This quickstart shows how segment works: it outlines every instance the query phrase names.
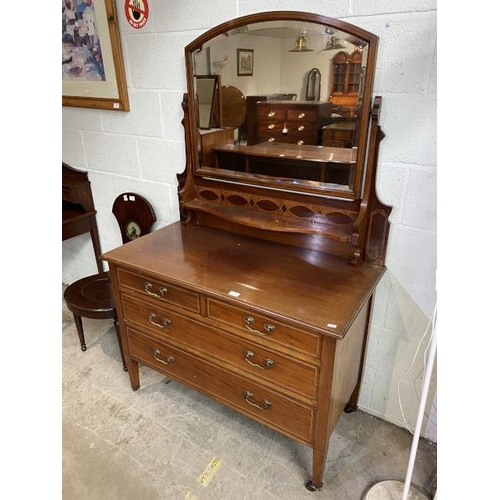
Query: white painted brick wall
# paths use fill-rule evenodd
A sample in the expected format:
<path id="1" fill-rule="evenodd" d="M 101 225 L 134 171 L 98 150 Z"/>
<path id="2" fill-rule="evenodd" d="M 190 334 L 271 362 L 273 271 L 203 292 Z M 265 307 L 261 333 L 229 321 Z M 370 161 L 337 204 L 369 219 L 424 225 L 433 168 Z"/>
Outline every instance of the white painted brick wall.
<path id="1" fill-rule="evenodd" d="M 120 192 L 129 191 L 140 193 L 151 201 L 158 217 L 157 228 L 178 220 L 176 175 L 185 169 L 185 157 L 181 102 L 186 89 L 184 59 L 184 47 L 203 32 L 222 22 L 241 15 L 274 10 L 295 10 L 312 12 L 346 20 L 380 36 L 375 93 L 383 97 L 382 127 L 387 136 L 381 144 L 377 190 L 382 201 L 393 206 L 387 264 L 388 270 L 377 290 L 360 401 L 362 409 L 404 427 L 397 390 L 399 383 L 404 414 L 411 428 L 415 425 L 423 368 L 423 355 L 429 336 L 424 339 L 412 370 L 404 380 L 400 381 L 408 369 L 432 315 L 436 298 L 435 282 L 437 234 L 436 213 L 437 140 L 436 125 L 437 107 L 436 0 L 342 0 L 334 2 L 319 0 L 219 0 L 215 9 L 213 2 L 198 0 L 175 2 L 149 0 L 150 18 L 143 30 L 134 30 L 126 22 L 121 2 L 117 6 L 131 111 L 126 113 L 67 107 L 62 109 L 62 159 L 74 167 L 88 170 L 94 195 L 103 252 L 120 245 L 120 234 L 111 212 L 112 203 Z M 62 279 L 66 284 L 97 270 L 89 237 L 84 235 L 62 243 Z M 424 435 L 436 441 L 436 383 L 434 378 L 427 405 Z"/>

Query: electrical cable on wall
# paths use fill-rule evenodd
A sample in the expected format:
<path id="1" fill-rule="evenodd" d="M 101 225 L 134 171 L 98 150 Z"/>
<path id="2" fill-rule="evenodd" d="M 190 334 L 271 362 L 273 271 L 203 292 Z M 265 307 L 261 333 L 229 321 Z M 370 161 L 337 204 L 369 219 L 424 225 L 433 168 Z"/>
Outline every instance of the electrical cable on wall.
<path id="1" fill-rule="evenodd" d="M 405 481 L 388 480 L 377 483 L 368 491 L 363 500 L 390 500 L 397 498 L 401 495 L 401 500 L 428 500 L 428 497 L 411 485 L 411 482 L 420 436 L 421 427 L 425 412 L 425 408 L 437 349 L 437 304 L 429 324 L 432 324 L 430 341 L 428 346 L 425 351 L 427 355 L 424 361 L 424 378 L 422 384 L 421 396 L 412 443 Z M 415 360 L 421 344 L 427 333 L 428 327 L 419 342 L 417 350 L 407 371 L 401 380 L 405 377 L 410 370 Z M 438 497 L 436 491 L 434 500 Z M 399 392 L 399 383 L 398 385 L 398 394 Z"/>
<path id="2" fill-rule="evenodd" d="M 397 385 L 398 399 L 400 410 L 405 426 L 409 432 L 413 435 L 414 431 L 410 427 L 407 422 L 402 404 L 401 393 L 401 389 L 400 391 L 402 381 L 407 377 L 413 367 L 418 355 L 421 345 L 428 333 L 430 326 L 431 336 L 427 344 L 427 346 L 424 352 L 424 365 L 423 370 L 425 374 L 429 347 L 431 346 L 432 337 L 432 333 L 435 328 L 436 319 L 437 315 L 437 302 L 434 307 L 433 313 L 421 338 L 420 339 L 412 360 L 408 368 L 404 374 L 399 380 Z M 426 413 L 426 417 L 429 418 L 429 417 Z"/>

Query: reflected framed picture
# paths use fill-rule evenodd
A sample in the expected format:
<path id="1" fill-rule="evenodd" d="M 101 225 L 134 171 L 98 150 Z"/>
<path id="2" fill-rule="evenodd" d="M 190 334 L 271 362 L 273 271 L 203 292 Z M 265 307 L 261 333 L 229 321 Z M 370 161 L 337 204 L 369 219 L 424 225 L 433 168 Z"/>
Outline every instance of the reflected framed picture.
<path id="1" fill-rule="evenodd" d="M 117 17 L 114 0 L 62 0 L 62 106 L 68 106 L 125 111 L 130 111 Z"/>
<path id="2" fill-rule="evenodd" d="M 253 76 L 254 58 L 254 49 L 237 49 L 237 76 Z"/>

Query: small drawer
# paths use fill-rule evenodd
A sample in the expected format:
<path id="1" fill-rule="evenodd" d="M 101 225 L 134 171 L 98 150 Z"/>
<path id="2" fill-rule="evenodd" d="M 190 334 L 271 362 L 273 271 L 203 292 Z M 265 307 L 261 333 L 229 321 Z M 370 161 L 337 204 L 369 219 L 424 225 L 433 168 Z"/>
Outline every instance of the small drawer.
<path id="1" fill-rule="evenodd" d="M 318 118 L 318 115 L 316 111 L 311 110 L 289 109 L 287 111 L 287 115 L 286 119 L 289 120 L 305 122 L 317 122 Z"/>
<path id="2" fill-rule="evenodd" d="M 153 298 L 159 301 L 171 304 L 199 313 L 200 311 L 200 298 L 197 293 L 189 291 L 167 282 L 163 282 L 126 271 L 118 268 L 118 280 L 121 287 L 127 288 L 139 293 L 144 296 Z"/>
<path id="3" fill-rule="evenodd" d="M 268 131 L 259 132 L 258 137 L 259 142 L 272 142 L 289 144 L 310 145 L 317 145 L 317 138 L 315 132 L 307 133 L 300 132 L 294 131 L 289 129 L 289 133 L 285 134 L 280 133 L 280 131 L 274 132 L 266 132 Z"/>
<path id="4" fill-rule="evenodd" d="M 281 120 L 285 119 L 286 115 L 286 108 L 275 108 L 271 106 L 267 105 L 261 105 L 263 106 L 258 105 L 257 110 L 257 116 L 259 120 Z"/>
<path id="5" fill-rule="evenodd" d="M 354 139 L 353 138 L 353 132 L 349 131 L 343 131 L 337 130 L 339 131 L 331 131 L 331 135 L 329 136 L 333 139 L 350 140 Z"/>
<path id="6" fill-rule="evenodd" d="M 127 328 L 131 358 L 148 366 L 203 393 L 208 395 L 254 419 L 286 434 L 292 436 L 305 443 L 310 443 L 312 439 L 313 408 L 284 396 L 273 390 L 264 388 L 254 381 L 240 377 L 211 363 L 202 360 L 175 347 L 151 339 L 130 328 Z"/>
<path id="7" fill-rule="evenodd" d="M 326 147 L 332 147 L 343 148 L 344 146 L 344 141 L 340 141 L 331 139 L 326 139 L 328 140 L 324 140 L 322 145 Z"/>
<path id="8" fill-rule="evenodd" d="M 311 356 L 318 357 L 320 342 L 318 335 L 300 330 L 257 313 L 230 305 L 208 298 L 207 303 L 207 317 L 218 324 L 223 325 L 227 330 L 250 339 L 265 346 L 285 352 L 295 353 L 300 352 Z"/>
<path id="9" fill-rule="evenodd" d="M 264 131 L 272 131 L 276 132 L 277 131 L 281 132 L 284 126 L 284 122 L 269 122 L 263 121 L 259 123 L 259 130 Z"/>
<path id="10" fill-rule="evenodd" d="M 305 130 L 299 130 L 297 126 L 295 126 L 289 129 L 288 137 L 291 142 L 298 144 L 317 145 L 318 141 L 318 138 L 316 129 L 308 125 Z"/>
<path id="11" fill-rule="evenodd" d="M 184 344 L 189 351 L 195 350 L 202 355 L 208 355 L 232 366 L 257 378 L 266 383 L 283 387 L 285 391 L 298 394 L 310 399 L 314 399 L 316 392 L 318 367 L 298 361 L 275 352 L 271 352 L 261 346 L 184 317 L 158 305 L 144 302 L 122 295 L 122 302 L 126 321 L 134 323 L 150 331 L 149 335 L 160 341 Z"/>

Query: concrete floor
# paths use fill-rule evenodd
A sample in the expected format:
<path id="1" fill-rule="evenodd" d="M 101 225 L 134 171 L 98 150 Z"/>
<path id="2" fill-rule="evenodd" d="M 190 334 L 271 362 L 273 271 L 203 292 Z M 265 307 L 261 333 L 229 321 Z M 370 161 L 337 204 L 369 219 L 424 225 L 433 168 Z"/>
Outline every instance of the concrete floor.
<path id="1" fill-rule="evenodd" d="M 84 320 L 87 352 L 81 351 L 72 315 L 66 308 L 63 299 L 62 318 L 62 459 L 62 500 L 277 500 L 325 499 L 334 500 L 361 500 L 370 486 L 379 481 L 393 479 L 404 481 L 413 437 L 405 430 L 360 411 L 342 416 L 331 437 L 323 490 L 313 493 L 305 489 L 304 484 L 310 477 L 312 450 L 233 411 L 202 395 L 144 367 L 141 368 L 141 388 L 135 393 L 131 388 L 127 373 L 123 371 L 112 320 Z M 421 439 L 412 482 L 431 499 L 436 489 L 437 448 L 434 443 Z M 220 463 L 204 486 L 200 478 L 215 458 Z"/>

